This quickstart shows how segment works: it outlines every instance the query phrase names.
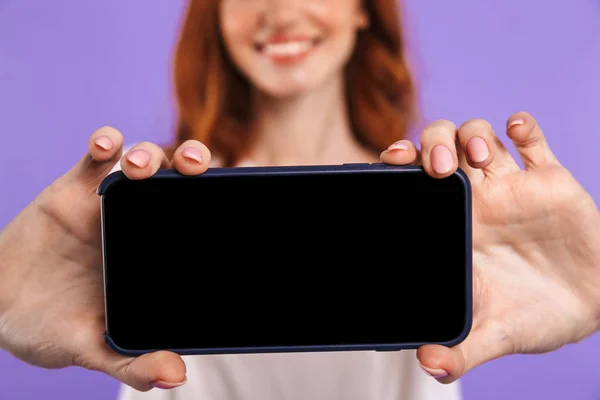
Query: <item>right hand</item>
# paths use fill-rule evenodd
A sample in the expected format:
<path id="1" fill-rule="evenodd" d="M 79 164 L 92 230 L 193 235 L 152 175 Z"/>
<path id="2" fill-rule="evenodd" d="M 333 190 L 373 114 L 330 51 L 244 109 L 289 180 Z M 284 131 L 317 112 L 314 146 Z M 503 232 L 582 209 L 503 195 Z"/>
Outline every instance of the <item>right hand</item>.
<path id="1" fill-rule="evenodd" d="M 103 372 L 140 391 L 146 391 L 156 387 L 167 389 L 183 385 L 186 380 L 186 367 L 181 357 L 175 353 L 160 351 L 133 358 L 120 355 L 108 347 L 102 335 L 105 331 L 100 213 L 100 198 L 96 191 L 98 186 L 119 160 L 124 174 L 131 179 L 145 179 L 153 175 L 161 168 L 173 168 L 185 175 L 196 175 L 205 172 L 211 162 L 211 155 L 207 147 L 196 141 L 187 141 L 176 150 L 172 160 L 168 159 L 161 148 L 151 143 L 140 143 L 123 155 L 123 135 L 113 128 L 105 127 L 95 132 L 89 140 L 89 151 L 72 169 L 49 186 L 13 220 L 0 233 L 0 347 L 27 363 L 44 368 L 59 368 L 75 366 Z M 135 235 L 136 226 L 131 226 L 131 235 Z M 157 321 L 165 316 L 157 315 Z"/>
<path id="2" fill-rule="evenodd" d="M 436 121 L 424 129 L 421 136 L 421 156 L 423 167 L 431 177 L 442 179 L 455 172 L 459 166 L 470 178 L 473 200 L 473 323 L 467 339 L 455 346 L 427 345 L 418 348 L 417 356 L 425 371 L 443 383 L 453 382 L 483 363 L 511 354 L 538 354 L 553 351 L 567 344 L 576 343 L 600 330 L 600 212 L 593 198 L 555 156 L 536 120 L 529 113 L 519 112 L 508 118 L 505 134 L 512 141 L 524 167 L 520 167 L 486 120 L 472 119 L 458 127 L 450 121 Z M 382 161 L 392 164 L 403 164 L 414 151 L 414 146 L 404 143 L 404 152 L 397 145 L 382 154 Z"/>

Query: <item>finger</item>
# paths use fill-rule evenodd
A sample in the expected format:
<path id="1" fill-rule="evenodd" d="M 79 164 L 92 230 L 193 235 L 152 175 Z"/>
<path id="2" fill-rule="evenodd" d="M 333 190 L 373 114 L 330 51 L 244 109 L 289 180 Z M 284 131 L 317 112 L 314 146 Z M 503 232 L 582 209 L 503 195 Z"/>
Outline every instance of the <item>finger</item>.
<path id="1" fill-rule="evenodd" d="M 76 179 L 95 190 L 99 184 L 106 176 L 118 161 L 122 154 L 123 138 L 122 134 L 114 128 L 110 127 L 102 127 L 92 134 L 88 142 L 88 153 L 64 176 L 68 179 Z"/>
<path id="2" fill-rule="evenodd" d="M 507 347 L 507 341 L 497 338 L 489 332 L 485 333 L 484 329 L 480 328 L 471 332 L 463 342 L 456 346 L 451 348 L 439 345 L 424 345 L 417 350 L 417 357 L 424 371 L 442 383 L 451 383 L 462 377 L 474 368 L 484 363 L 510 353 Z"/>
<path id="3" fill-rule="evenodd" d="M 542 167 L 549 163 L 554 164 L 559 164 L 559 162 L 551 150 L 541 129 L 534 118 L 529 114 L 525 112 L 520 112 L 513 115 L 508 119 L 507 126 L 507 135 L 513 142 L 523 162 L 526 169 L 530 169 Z"/>
<path id="4" fill-rule="evenodd" d="M 113 377 L 123 383 L 140 391 L 147 391 L 153 388 L 169 389 L 180 386 L 186 383 L 186 367 L 182 358 L 177 354 L 166 351 L 161 351 L 145 354 L 135 358 L 123 356 L 116 353 L 104 345 L 101 351 L 87 352 L 81 366 L 88 369 L 101 371 Z"/>
<path id="5" fill-rule="evenodd" d="M 463 153 L 464 153 L 464 159 L 468 165 L 461 165 L 461 168 L 468 169 L 472 178 L 480 178 L 491 175 L 500 176 L 518 171 L 520 169 L 516 162 L 498 138 L 489 122 L 482 119 L 472 119 L 462 124 L 458 130 L 458 140 Z"/>
<path id="6" fill-rule="evenodd" d="M 454 173 L 458 167 L 458 160 L 455 141 L 456 141 L 457 130 L 456 126 L 452 122 L 444 120 L 438 120 L 427 126 L 423 131 L 420 138 L 422 163 L 423 167 L 430 176 L 437 178 L 444 178 Z"/>
<path id="7" fill-rule="evenodd" d="M 391 145 L 390 147 L 381 153 L 380 158 L 381 162 L 392 165 L 414 165 L 420 163 L 420 154 L 415 145 L 409 140 L 401 140 Z"/>
<path id="8" fill-rule="evenodd" d="M 211 154 L 208 148 L 200 142 L 195 140 L 188 140 L 178 147 L 173 154 L 173 166 L 178 172 L 184 175 L 198 175 L 204 173 L 209 167 L 211 160 Z"/>
<path id="9" fill-rule="evenodd" d="M 164 151 L 158 146 L 149 142 L 142 142 L 131 148 L 121 159 L 121 168 L 124 174 L 129 178 L 133 180 L 145 179 L 151 177 L 161 168 L 169 168 L 171 164 L 167 158 Z"/>
<path id="10" fill-rule="evenodd" d="M 186 383 L 186 367 L 182 358 L 178 355 L 174 353 L 163 351 L 143 355 L 136 358 L 124 368 L 118 368 L 114 371 L 119 380 L 139 390 L 148 390 L 154 387 L 162 389 L 168 389 L 180 386 Z"/>

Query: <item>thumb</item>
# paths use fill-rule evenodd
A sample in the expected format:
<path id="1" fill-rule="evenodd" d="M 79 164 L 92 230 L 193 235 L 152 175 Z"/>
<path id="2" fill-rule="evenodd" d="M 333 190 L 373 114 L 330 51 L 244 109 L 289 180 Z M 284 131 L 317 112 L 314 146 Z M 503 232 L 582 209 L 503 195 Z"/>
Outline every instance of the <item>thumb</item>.
<path id="1" fill-rule="evenodd" d="M 463 342 L 456 346 L 451 348 L 439 345 L 424 345 L 417 350 L 417 357 L 424 371 L 442 383 L 450 383 L 455 381 L 463 376 L 474 368 L 484 363 L 511 353 L 507 340 L 499 340 L 495 341 L 492 339 L 494 335 L 486 332 L 482 328 L 472 331 Z"/>
<path id="2" fill-rule="evenodd" d="M 380 161 L 383 163 L 393 165 L 418 165 L 421 161 L 421 156 L 420 152 L 411 141 L 406 139 L 395 142 L 380 154 Z"/>
<path id="3" fill-rule="evenodd" d="M 115 352 L 107 346 L 103 346 L 99 351 L 86 352 L 80 366 L 87 369 L 100 371 L 139 391 L 147 391 L 153 388 L 169 389 L 181 386 L 186 383 L 186 364 L 178 354 L 167 351 L 160 351 L 149 353 L 136 357 L 126 357 Z"/>
<path id="4" fill-rule="evenodd" d="M 80 182 L 93 191 L 95 191 L 101 182 L 119 161 L 121 157 L 123 149 L 123 134 L 114 128 L 106 126 L 99 129 L 92 134 L 88 143 L 88 153 L 64 176 L 69 180 L 75 180 Z"/>

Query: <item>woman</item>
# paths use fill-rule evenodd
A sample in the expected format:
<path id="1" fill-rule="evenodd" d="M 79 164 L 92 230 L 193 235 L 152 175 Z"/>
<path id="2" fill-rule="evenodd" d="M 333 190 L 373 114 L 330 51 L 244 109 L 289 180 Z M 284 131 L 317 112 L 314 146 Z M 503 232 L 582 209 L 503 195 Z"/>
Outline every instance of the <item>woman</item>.
<path id="1" fill-rule="evenodd" d="M 198 140 L 211 148 L 212 166 L 328 164 L 351 162 L 378 162 L 380 153 L 392 143 L 405 138 L 413 116 L 413 88 L 406 64 L 398 18 L 398 4 L 394 1 L 320 0 L 192 0 L 189 5 L 175 59 L 175 77 L 180 116 L 176 147 L 187 140 Z M 387 398 L 452 400 L 460 398 L 458 384 L 444 386 L 431 379 L 421 370 L 413 352 L 387 353 L 367 352 L 212 356 L 186 357 L 187 384 L 171 393 L 156 391 L 143 394 L 125 386 L 121 395 L 122 400 L 153 398 L 252 399 L 382 399 Z M 134 165 L 146 150 L 135 146 L 128 154 Z M 188 147 L 185 154 L 192 159 L 201 159 L 202 153 Z"/>
<path id="2" fill-rule="evenodd" d="M 392 0 L 366 1 L 363 7 L 358 0 L 294 1 L 254 0 L 192 0 L 190 4 L 175 58 L 175 79 L 180 116 L 177 143 L 192 139 L 204 142 L 226 167 L 242 163 L 263 164 L 302 164 L 318 162 L 335 163 L 350 160 L 376 161 L 383 150 L 396 140 L 404 139 L 413 117 L 413 88 L 405 59 L 396 2 Z"/>
<path id="3" fill-rule="evenodd" d="M 414 116 L 413 88 L 404 54 L 396 1 L 322 0 L 191 0 L 175 58 L 175 77 L 180 116 L 176 147 L 190 139 L 201 142 L 211 150 L 214 166 L 261 165 L 337 164 L 347 162 L 375 162 L 391 143 L 396 142 L 394 149 L 385 153 L 383 158 L 400 161 L 415 149 L 405 139 Z M 124 386 L 121 400 L 153 399 L 222 398 L 273 399 L 277 398 L 410 399 L 456 399 L 460 397 L 457 384 L 440 385 L 422 373 L 412 351 L 397 353 L 371 353 L 242 355 L 190 357 L 186 359 L 188 382 L 170 394 L 155 391 L 146 395 Z M 456 167 L 451 142 L 448 147 L 438 146 L 431 152 L 431 173 L 441 177 Z M 465 144 L 477 165 L 489 158 L 485 125 L 479 130 L 476 122 L 461 129 L 472 137 L 477 131 L 484 135 Z M 144 144 L 129 151 L 126 160 L 136 165 L 139 158 L 150 159 Z M 189 146 L 181 154 L 192 160 L 202 160 L 202 150 Z M 442 379 L 445 372 L 428 370 L 429 374 Z"/>
<path id="4" fill-rule="evenodd" d="M 451 399 L 460 397 L 455 381 L 481 363 L 507 354 L 546 352 L 588 336 L 600 328 L 600 215 L 594 201 L 552 154 L 537 123 L 528 113 L 511 115 L 506 129 L 526 167 L 521 169 L 484 120 L 471 120 L 458 127 L 448 121 L 436 121 L 423 129 L 420 153 L 405 137 L 411 114 L 411 85 L 403 62 L 394 3 L 381 1 L 366 2 L 363 9 L 357 0 L 224 0 L 220 2 L 192 1 L 178 53 L 177 74 L 181 119 L 178 140 L 168 153 L 152 143 L 139 143 L 122 156 L 123 136 L 113 128 L 101 128 L 89 138 L 89 151 L 77 165 L 47 188 L 0 233 L 0 346 L 26 362 L 51 369 L 73 365 L 105 372 L 135 389 L 176 388 L 170 392 L 123 389 L 122 399 L 237 398 Z M 117 161 L 130 179 L 147 179 L 160 168 L 173 167 L 185 175 L 203 174 L 211 162 L 211 152 L 199 139 L 208 144 L 221 165 L 328 163 L 374 161 L 381 149 L 381 161 L 400 165 L 420 160 L 428 175 L 442 179 L 461 166 L 471 178 L 474 201 L 474 326 L 468 338 L 457 347 L 423 346 L 416 354 L 429 376 L 421 372 L 411 352 L 186 357 L 187 367 L 174 353 L 158 352 L 131 359 L 112 352 L 101 339 L 104 329 L 99 202 L 95 189 Z M 205 48 L 210 42 L 221 45 L 219 52 Z M 296 43 L 280 44 L 284 33 Z M 210 24 L 218 9 L 219 27 Z M 432 233 L 432 249 L 441 238 Z M 157 316 L 157 323 L 168 323 L 168 318 Z M 402 218 L 402 210 L 390 218 Z M 247 91 L 232 91 L 245 86 Z"/>

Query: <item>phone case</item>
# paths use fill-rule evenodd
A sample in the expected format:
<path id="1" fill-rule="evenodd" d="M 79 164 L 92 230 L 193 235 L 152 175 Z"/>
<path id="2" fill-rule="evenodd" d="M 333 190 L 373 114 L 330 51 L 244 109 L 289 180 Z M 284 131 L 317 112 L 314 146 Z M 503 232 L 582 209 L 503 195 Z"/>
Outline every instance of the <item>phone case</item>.
<path id="1" fill-rule="evenodd" d="M 193 176 L 182 175 L 173 169 L 160 170 L 154 175 L 147 179 L 202 179 L 206 177 L 222 176 L 277 175 L 282 176 L 289 175 L 346 174 L 367 172 L 388 173 L 426 173 L 421 166 L 396 166 L 380 163 L 349 163 L 338 165 L 245 167 L 209 168 L 203 175 Z M 115 343 L 109 334 L 105 331 L 104 338 L 107 344 L 115 351 L 126 356 L 136 356 L 161 350 L 166 350 L 182 355 L 265 353 L 304 352 L 359 351 L 369 350 L 379 352 L 384 352 L 414 349 L 429 343 L 378 344 L 370 345 L 341 345 L 286 347 L 258 347 L 196 349 L 192 348 L 180 349 L 159 349 L 133 350 L 122 348 Z M 465 312 L 466 320 L 463 332 L 455 340 L 436 344 L 450 347 L 455 346 L 465 340 L 472 326 L 472 203 L 471 184 L 469 178 L 463 170 L 459 168 L 454 174 L 458 177 L 464 186 L 465 194 L 465 204 L 467 220 L 466 233 L 466 261 L 467 265 L 466 284 L 471 290 L 467 290 L 466 308 Z M 128 179 L 122 171 L 116 171 L 107 176 L 100 184 L 97 191 L 98 195 L 102 197 L 109 191 L 111 186 L 119 181 Z M 102 238 L 104 242 L 104 226 L 102 222 Z"/>

